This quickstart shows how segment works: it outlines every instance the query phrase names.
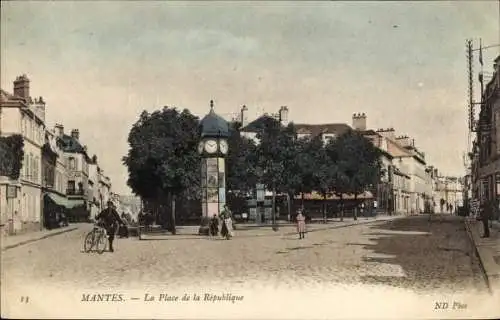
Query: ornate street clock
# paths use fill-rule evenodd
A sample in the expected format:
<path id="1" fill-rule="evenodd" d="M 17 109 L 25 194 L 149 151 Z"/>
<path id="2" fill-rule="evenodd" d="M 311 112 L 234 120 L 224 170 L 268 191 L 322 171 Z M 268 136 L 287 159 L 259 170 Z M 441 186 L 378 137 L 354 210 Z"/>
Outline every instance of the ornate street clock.
<path id="1" fill-rule="evenodd" d="M 228 152 L 228 144 L 229 130 L 227 121 L 217 115 L 214 111 L 213 101 L 210 101 L 210 112 L 201 120 L 201 138 L 197 148 L 199 153 L 202 157 L 201 171 L 202 213 L 202 217 L 212 217 L 215 215 L 219 215 L 226 203 L 225 157 Z"/>

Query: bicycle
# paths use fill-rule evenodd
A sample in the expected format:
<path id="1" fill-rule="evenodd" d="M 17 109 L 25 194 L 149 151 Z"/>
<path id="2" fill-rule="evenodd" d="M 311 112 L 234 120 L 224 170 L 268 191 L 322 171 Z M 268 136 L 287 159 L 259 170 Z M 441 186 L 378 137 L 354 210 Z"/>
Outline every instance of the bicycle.
<path id="1" fill-rule="evenodd" d="M 92 231 L 87 234 L 84 240 L 84 250 L 86 253 L 90 252 L 95 247 L 95 251 L 101 254 L 105 251 L 107 244 L 107 233 L 105 229 L 101 226 L 97 224 L 95 224 Z"/>

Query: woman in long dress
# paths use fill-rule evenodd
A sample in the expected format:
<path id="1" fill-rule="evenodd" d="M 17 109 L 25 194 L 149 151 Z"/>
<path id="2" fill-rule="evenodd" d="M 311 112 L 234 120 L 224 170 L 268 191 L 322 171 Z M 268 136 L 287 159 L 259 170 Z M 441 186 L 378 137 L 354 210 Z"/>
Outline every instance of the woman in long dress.
<path id="1" fill-rule="evenodd" d="M 223 220 L 222 231 L 221 229 L 221 234 L 224 238 L 229 239 L 233 236 L 232 227 L 232 223 L 231 212 L 227 206 L 226 204 L 221 214 Z"/>
<path id="2" fill-rule="evenodd" d="M 299 209 L 296 217 L 297 223 L 297 231 L 299 234 L 299 239 L 301 239 L 305 238 L 306 226 L 305 220 L 305 216 L 302 213 L 302 209 Z"/>

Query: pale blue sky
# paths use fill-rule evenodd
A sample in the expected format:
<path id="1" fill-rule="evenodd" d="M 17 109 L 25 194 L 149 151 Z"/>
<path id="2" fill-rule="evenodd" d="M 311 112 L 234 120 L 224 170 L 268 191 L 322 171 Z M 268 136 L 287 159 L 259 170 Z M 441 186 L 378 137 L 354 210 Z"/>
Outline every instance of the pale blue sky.
<path id="1" fill-rule="evenodd" d="M 31 78 L 32 95 L 44 97 L 48 104 L 47 117 L 49 125 L 62 121 L 67 131 L 79 127 L 82 140 L 100 160 L 105 171 L 111 176 L 116 193 L 130 193 L 126 183 L 127 172 L 120 160 L 128 148 L 126 141 L 129 129 L 143 109 L 152 110 L 164 105 L 184 107 L 201 116 L 208 111 L 208 100 L 215 99 L 217 112 L 224 114 L 236 112 L 245 103 L 253 116 L 263 109 L 271 113 L 286 104 L 290 110 L 290 119 L 296 122 L 351 122 L 352 113 L 365 112 L 368 116 L 368 126 L 375 129 L 394 127 L 398 134 L 406 134 L 414 138 L 418 147 L 427 154 L 428 162 L 447 174 L 463 174 L 462 154 L 466 148 L 466 115 L 467 87 L 465 52 L 465 38 L 482 38 L 486 44 L 499 43 L 499 5 L 497 1 L 423 2 L 316 2 L 188 2 L 69 2 L 1 2 L 1 87 L 10 92 L 15 76 L 25 73 Z M 499 52 L 495 49 L 485 53 L 486 69 L 490 71 L 492 60 Z"/>

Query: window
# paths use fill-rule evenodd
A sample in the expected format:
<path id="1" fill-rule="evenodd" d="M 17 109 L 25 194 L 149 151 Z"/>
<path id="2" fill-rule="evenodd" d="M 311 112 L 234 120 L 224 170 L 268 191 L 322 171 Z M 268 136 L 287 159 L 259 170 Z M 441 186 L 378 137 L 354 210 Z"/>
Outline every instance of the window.
<path id="1" fill-rule="evenodd" d="M 498 110 L 495 112 L 494 123 L 495 132 L 496 148 L 496 152 L 499 156 L 500 154 L 500 110 Z"/>
<path id="2" fill-rule="evenodd" d="M 74 194 L 75 192 L 75 182 L 74 180 L 70 180 L 68 181 L 67 192 L 69 194 Z"/>
<path id="3" fill-rule="evenodd" d="M 30 154 L 30 158 L 31 162 L 30 167 L 31 165 L 30 170 L 31 168 L 30 173 L 30 180 L 33 181 L 35 180 L 35 159 L 33 155 L 34 154 Z"/>
<path id="4" fill-rule="evenodd" d="M 33 162 L 33 180 L 34 182 L 38 182 L 38 157 L 34 157 Z"/>
<path id="5" fill-rule="evenodd" d="M 76 170 L 76 159 L 74 157 L 70 157 L 68 160 L 68 165 L 70 170 Z"/>
<path id="6" fill-rule="evenodd" d="M 25 174 L 25 179 L 29 179 L 30 173 L 30 161 L 29 154 L 26 154 L 25 159 L 24 157 Z"/>

